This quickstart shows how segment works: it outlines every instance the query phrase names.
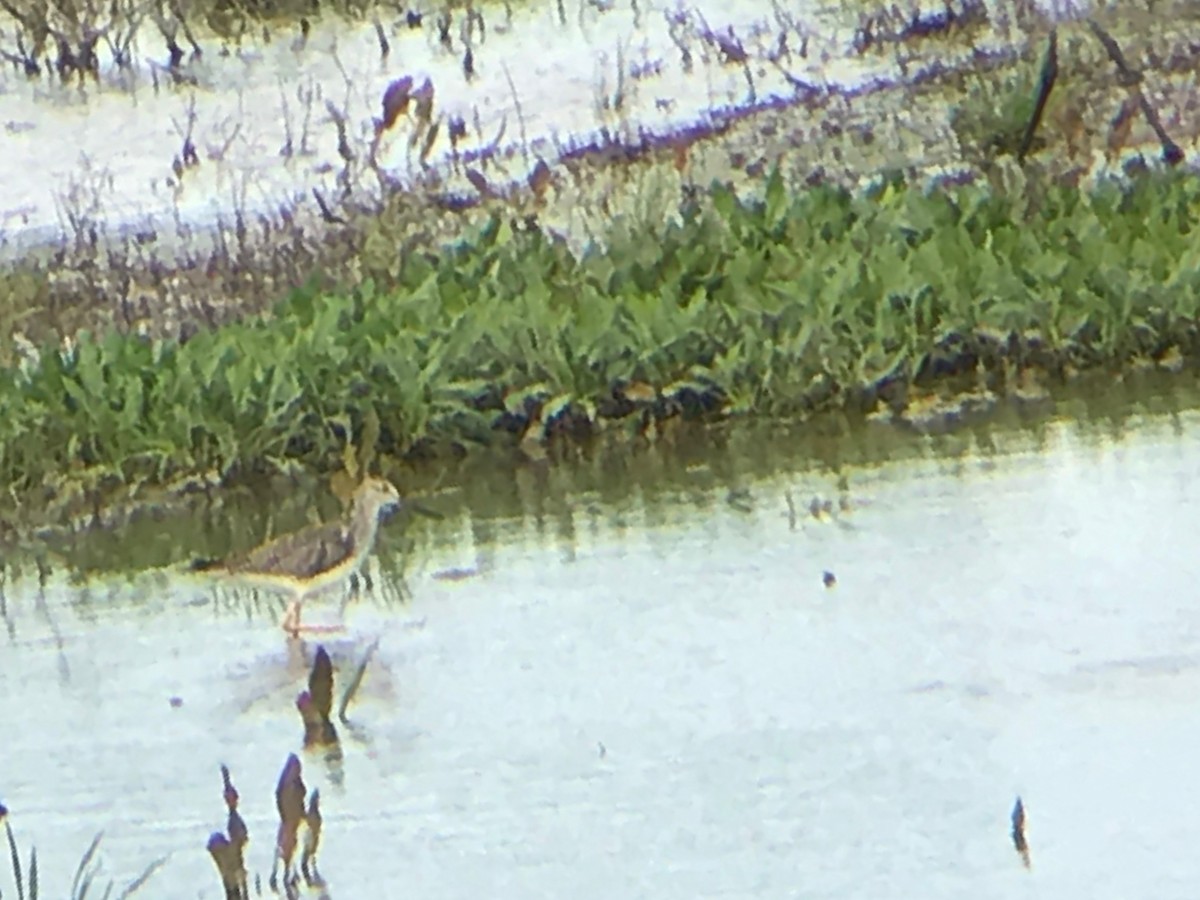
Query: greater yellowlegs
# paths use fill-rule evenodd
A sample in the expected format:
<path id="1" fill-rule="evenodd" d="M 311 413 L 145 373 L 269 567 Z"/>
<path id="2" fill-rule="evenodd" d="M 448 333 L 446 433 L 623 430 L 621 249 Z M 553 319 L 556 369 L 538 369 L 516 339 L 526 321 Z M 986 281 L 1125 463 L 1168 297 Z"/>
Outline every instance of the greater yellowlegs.
<path id="1" fill-rule="evenodd" d="M 193 568 L 227 578 L 234 583 L 283 594 L 292 598 L 281 625 L 293 638 L 303 631 L 335 630 L 341 626 L 300 626 L 301 607 L 304 601 L 346 581 L 361 570 L 374 545 L 381 515 L 387 510 L 399 508 L 403 502 L 395 486 L 382 478 L 368 477 L 355 490 L 348 516 L 343 521 L 311 526 L 277 538 L 248 552 L 225 560 L 196 562 Z"/>

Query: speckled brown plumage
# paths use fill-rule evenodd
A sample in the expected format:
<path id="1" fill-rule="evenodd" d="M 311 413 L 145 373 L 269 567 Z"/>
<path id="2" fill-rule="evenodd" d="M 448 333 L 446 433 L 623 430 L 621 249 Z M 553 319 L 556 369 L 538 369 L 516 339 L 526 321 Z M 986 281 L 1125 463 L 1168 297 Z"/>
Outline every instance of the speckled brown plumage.
<path id="1" fill-rule="evenodd" d="M 360 569 L 373 548 L 381 514 L 387 509 L 399 507 L 402 503 L 399 493 L 391 483 L 383 479 L 371 477 L 364 480 L 355 491 L 348 517 L 343 521 L 312 526 L 279 537 L 247 552 L 234 555 L 220 562 L 200 561 L 193 564 L 193 570 L 209 573 L 249 587 L 261 588 L 291 595 L 292 600 L 283 624 L 285 629 L 295 636 L 300 632 L 300 609 L 304 600 L 344 581 Z"/>

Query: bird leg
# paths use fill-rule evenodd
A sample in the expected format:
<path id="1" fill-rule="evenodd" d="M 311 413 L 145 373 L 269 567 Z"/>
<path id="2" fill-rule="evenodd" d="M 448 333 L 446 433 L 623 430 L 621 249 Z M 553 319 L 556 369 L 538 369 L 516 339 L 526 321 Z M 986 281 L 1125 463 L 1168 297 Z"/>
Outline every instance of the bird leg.
<path id="1" fill-rule="evenodd" d="M 299 637 L 300 629 L 300 621 L 302 601 L 298 598 L 293 598 L 286 611 L 281 624 L 283 629 L 291 638 L 296 639 Z"/>
<path id="2" fill-rule="evenodd" d="M 351 574 L 350 579 L 351 597 L 357 597 L 363 589 L 369 593 L 373 593 L 374 589 L 373 582 L 365 566 L 359 571 Z"/>
<path id="3" fill-rule="evenodd" d="M 301 625 L 301 620 L 302 599 L 294 598 L 289 605 L 281 624 L 284 631 L 293 639 L 298 639 L 302 633 L 331 633 L 345 631 L 345 626 L 341 624 L 329 624 Z"/>

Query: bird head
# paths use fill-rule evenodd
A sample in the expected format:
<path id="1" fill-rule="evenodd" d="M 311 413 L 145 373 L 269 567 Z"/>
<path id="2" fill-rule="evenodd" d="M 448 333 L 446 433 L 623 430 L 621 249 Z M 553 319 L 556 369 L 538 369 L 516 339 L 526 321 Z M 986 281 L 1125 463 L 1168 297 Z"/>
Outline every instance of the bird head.
<path id="1" fill-rule="evenodd" d="M 399 509 L 403 504 L 403 500 L 399 492 L 393 484 L 385 479 L 376 477 L 366 477 L 355 492 L 355 505 L 365 505 L 369 508 L 375 509 L 379 513 Z"/>

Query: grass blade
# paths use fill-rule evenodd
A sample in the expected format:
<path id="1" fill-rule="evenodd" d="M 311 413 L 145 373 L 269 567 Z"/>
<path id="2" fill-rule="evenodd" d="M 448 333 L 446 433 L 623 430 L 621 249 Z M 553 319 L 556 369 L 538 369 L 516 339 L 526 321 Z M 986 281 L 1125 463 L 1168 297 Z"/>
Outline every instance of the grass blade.
<path id="1" fill-rule="evenodd" d="M 346 689 L 339 705 L 338 718 L 343 724 L 349 725 L 346 715 L 349 706 L 360 686 L 368 664 L 373 656 L 379 644 L 378 637 L 370 646 L 366 652 L 362 661 Z"/>
<path id="2" fill-rule="evenodd" d="M 83 900 L 90 888 L 94 875 L 89 871 L 103 834 L 103 831 L 97 833 L 93 840 L 81 859 L 72 884 L 71 897 L 75 900 Z"/>
<path id="3" fill-rule="evenodd" d="M 10 853 L 10 856 L 14 880 L 16 887 L 18 900 L 24 900 L 24 884 L 21 863 L 14 836 L 10 823 L 6 819 L 5 826 Z"/>
<path id="4" fill-rule="evenodd" d="M 125 900 L 136 892 L 161 868 L 165 865 L 168 857 L 164 855 L 147 866 L 140 875 L 127 885 L 124 889 L 118 896 L 118 900 Z"/>

